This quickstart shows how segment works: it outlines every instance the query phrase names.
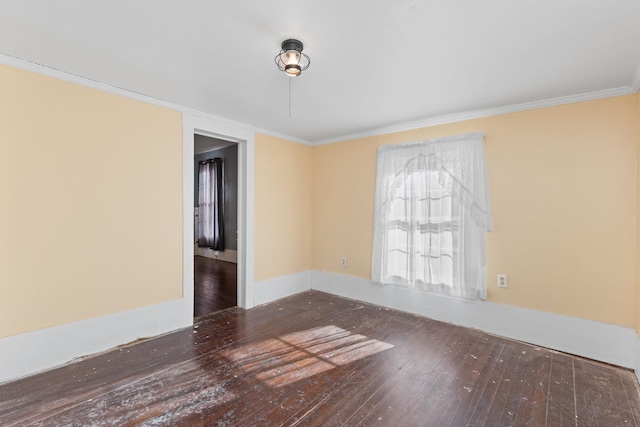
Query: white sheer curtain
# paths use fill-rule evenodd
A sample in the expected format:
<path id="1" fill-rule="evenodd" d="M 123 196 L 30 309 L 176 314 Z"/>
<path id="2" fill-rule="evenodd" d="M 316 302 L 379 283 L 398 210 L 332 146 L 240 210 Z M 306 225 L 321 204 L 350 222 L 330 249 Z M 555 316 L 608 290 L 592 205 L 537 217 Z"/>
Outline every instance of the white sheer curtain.
<path id="1" fill-rule="evenodd" d="M 448 295 L 471 299 L 486 297 L 486 232 L 493 228 L 483 135 L 478 133 L 378 147 L 372 279 L 376 283 L 400 285 Z"/>
<path id="2" fill-rule="evenodd" d="M 214 158 L 199 163 L 198 185 L 199 189 L 198 196 L 198 247 L 206 247 L 220 251 L 225 251 L 224 220 L 224 179 L 223 158 Z"/>

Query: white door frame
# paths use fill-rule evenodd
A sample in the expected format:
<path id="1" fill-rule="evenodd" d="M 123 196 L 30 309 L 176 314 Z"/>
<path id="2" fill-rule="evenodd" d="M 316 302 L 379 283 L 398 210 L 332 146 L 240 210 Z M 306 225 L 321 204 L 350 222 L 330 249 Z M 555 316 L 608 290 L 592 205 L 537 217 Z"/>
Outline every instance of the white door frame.
<path id="1" fill-rule="evenodd" d="M 184 306 L 190 310 L 189 316 L 193 317 L 194 297 L 194 279 L 193 262 L 194 252 L 193 241 L 194 219 L 193 211 L 194 201 L 194 135 L 198 134 L 238 143 L 238 263 L 237 299 L 239 306 L 247 309 L 254 307 L 254 180 L 255 132 L 209 118 L 190 115 L 183 112 L 183 298 L 185 302 Z"/>

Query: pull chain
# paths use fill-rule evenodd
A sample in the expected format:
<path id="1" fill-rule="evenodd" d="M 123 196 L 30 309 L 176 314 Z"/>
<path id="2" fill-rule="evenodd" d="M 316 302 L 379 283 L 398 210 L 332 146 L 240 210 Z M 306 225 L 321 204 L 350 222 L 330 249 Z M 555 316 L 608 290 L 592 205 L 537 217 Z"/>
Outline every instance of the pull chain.
<path id="1" fill-rule="evenodd" d="M 288 77 L 289 83 L 289 109 L 288 114 L 289 112 L 289 118 L 291 118 L 291 84 L 292 78 L 290 77 Z"/>

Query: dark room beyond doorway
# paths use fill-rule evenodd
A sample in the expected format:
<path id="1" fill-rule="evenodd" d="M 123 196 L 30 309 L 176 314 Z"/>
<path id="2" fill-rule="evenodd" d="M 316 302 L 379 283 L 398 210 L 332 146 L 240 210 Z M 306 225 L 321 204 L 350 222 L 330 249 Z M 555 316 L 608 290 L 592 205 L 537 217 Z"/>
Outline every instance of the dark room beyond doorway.
<path id="1" fill-rule="evenodd" d="M 232 142 L 195 134 L 194 139 L 194 303 L 194 317 L 201 317 L 237 305 L 237 224 L 238 170 L 238 145 Z"/>

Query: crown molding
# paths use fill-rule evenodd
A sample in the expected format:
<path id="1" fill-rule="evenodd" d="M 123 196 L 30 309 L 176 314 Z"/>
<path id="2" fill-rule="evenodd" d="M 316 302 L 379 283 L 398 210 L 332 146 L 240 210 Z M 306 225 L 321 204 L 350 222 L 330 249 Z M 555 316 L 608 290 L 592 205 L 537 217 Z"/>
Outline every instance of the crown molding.
<path id="1" fill-rule="evenodd" d="M 362 138 L 418 129 L 499 115 L 600 99 L 637 93 L 640 89 L 640 65 L 636 69 L 630 85 L 622 87 L 512 105 L 508 106 L 470 111 L 439 116 L 372 129 L 364 132 L 345 135 L 317 141 L 311 141 L 283 134 L 278 132 L 244 123 L 145 95 L 36 63 L 0 53 L 0 64 L 6 65 L 76 84 L 101 91 L 199 117 L 210 119 L 254 132 L 260 133 L 308 146 L 318 146 Z"/>
<path id="2" fill-rule="evenodd" d="M 131 99 L 198 117 L 205 118 L 247 130 L 264 134 L 309 146 L 315 145 L 312 142 L 299 138 L 244 123 L 163 100 L 115 86 L 70 73 L 33 62 L 0 53 L 0 64 L 9 66 L 82 86 Z"/>
<path id="3" fill-rule="evenodd" d="M 636 69 L 631 82 L 630 88 L 631 88 L 633 92 L 637 92 L 640 91 L 640 63 Z"/>
<path id="4" fill-rule="evenodd" d="M 433 117 L 394 125 L 377 128 L 364 132 L 327 139 L 316 142 L 312 145 L 317 146 L 347 141 L 351 140 L 400 132 L 476 119 L 505 114 L 550 107 L 619 96 L 632 94 L 638 91 L 629 86 L 591 92 L 580 94 L 506 106 L 465 112 Z M 636 71 L 636 83 L 640 84 L 637 80 L 640 79 L 640 71 Z"/>

